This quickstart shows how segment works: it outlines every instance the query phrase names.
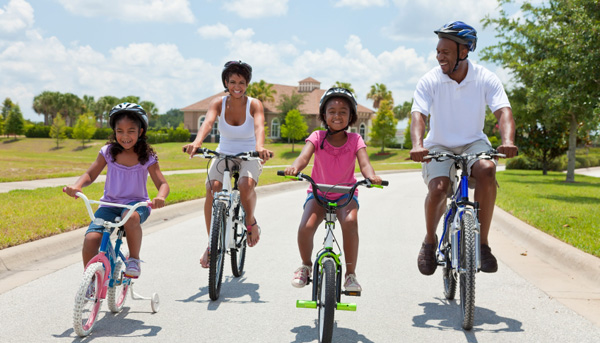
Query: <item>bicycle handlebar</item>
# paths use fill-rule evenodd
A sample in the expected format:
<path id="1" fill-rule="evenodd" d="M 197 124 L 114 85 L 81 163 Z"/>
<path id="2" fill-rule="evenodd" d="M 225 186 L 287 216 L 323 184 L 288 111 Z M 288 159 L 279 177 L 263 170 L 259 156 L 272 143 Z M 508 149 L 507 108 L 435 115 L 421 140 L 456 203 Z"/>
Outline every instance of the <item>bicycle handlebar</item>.
<path id="1" fill-rule="evenodd" d="M 222 153 L 216 151 L 201 147 L 196 150 L 197 156 L 210 159 L 216 157 L 230 157 L 239 158 L 244 160 L 248 160 L 259 159 L 259 152 L 255 151 L 242 152 L 234 155 L 230 155 Z M 184 153 L 188 151 L 184 147 L 183 151 Z M 270 152 L 270 157 L 274 156 Z"/>
<path id="2" fill-rule="evenodd" d="M 134 205 L 126 205 L 107 202 L 94 200 L 89 200 L 86 195 L 81 192 L 77 192 L 75 197 L 83 199 L 86 206 L 86 208 L 91 219 L 95 224 L 107 227 L 114 228 L 123 226 L 129 219 L 136 209 L 142 206 L 147 206 L 152 208 L 152 201 L 147 201 L 139 202 Z M 129 209 L 128 213 L 118 222 L 108 222 L 101 218 L 96 218 L 90 204 L 95 204 L 108 205 L 108 206 L 125 208 Z M 63 188 L 63 192 L 65 192 L 65 188 Z"/>
<path id="3" fill-rule="evenodd" d="M 320 190 L 325 193 L 331 193 L 354 194 L 354 192 L 358 186 L 364 186 L 368 188 L 382 188 L 389 185 L 389 181 L 382 181 L 381 185 L 377 185 L 372 183 L 369 179 L 365 179 L 357 181 L 354 185 L 350 186 L 334 185 L 322 184 L 318 184 L 308 175 L 299 172 L 296 176 L 286 175 L 284 171 L 280 170 L 276 172 L 278 176 L 283 176 L 295 180 L 302 181 L 306 181 L 312 184 L 312 191 L 315 195 L 315 199 L 319 205 L 326 207 L 325 203 L 315 194 L 316 190 Z M 347 200 L 342 205 L 337 205 L 337 208 L 341 208 L 347 206 L 353 198 L 350 195 Z"/>
<path id="4" fill-rule="evenodd" d="M 462 160 L 469 160 L 477 158 L 490 159 L 497 157 L 501 158 L 505 158 L 507 155 L 499 153 L 494 149 L 490 150 L 473 154 L 462 154 L 458 155 L 450 153 L 444 152 L 431 152 L 427 155 L 422 158 L 425 160 L 432 159 L 438 161 L 442 161 L 448 159 L 452 159 L 458 162 Z"/>

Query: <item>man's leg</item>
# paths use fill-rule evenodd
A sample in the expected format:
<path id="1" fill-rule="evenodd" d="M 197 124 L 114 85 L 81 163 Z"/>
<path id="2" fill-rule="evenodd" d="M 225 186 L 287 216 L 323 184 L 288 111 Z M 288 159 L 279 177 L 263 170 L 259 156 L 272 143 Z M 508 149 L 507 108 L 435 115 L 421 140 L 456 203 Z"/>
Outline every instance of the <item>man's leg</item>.
<path id="1" fill-rule="evenodd" d="M 497 187 L 495 175 L 496 171 L 496 167 L 495 163 L 489 160 L 480 160 L 474 163 L 470 175 L 476 179 L 475 195 L 475 199 L 479 204 L 479 217 L 480 227 L 481 249 L 481 270 L 485 272 L 497 272 L 497 262 L 495 258 L 491 253 L 491 249 L 489 248 L 488 237 L 494 209 L 497 191 Z"/>
<path id="2" fill-rule="evenodd" d="M 435 271 L 437 267 L 437 262 L 435 256 L 437 241 L 436 230 L 440 219 L 445 211 L 447 192 L 450 180 L 448 177 L 436 177 L 429 182 L 428 187 L 429 191 L 425 201 L 425 207 L 426 229 L 427 233 L 418 256 L 418 267 L 420 272 L 425 275 L 432 275 Z"/>

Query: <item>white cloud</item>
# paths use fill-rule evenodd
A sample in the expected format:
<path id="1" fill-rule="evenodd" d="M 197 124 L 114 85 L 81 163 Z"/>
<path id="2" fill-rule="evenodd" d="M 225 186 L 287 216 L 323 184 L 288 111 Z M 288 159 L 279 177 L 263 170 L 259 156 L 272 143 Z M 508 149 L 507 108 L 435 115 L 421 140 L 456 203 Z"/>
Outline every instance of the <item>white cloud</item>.
<path id="1" fill-rule="evenodd" d="M 360 9 L 370 7 L 381 7 L 387 5 L 388 1 L 386 0 L 340 0 L 335 3 L 334 7 L 349 7 L 355 9 Z"/>
<path id="2" fill-rule="evenodd" d="M 232 0 L 224 3 L 223 8 L 228 11 L 236 13 L 239 16 L 243 18 L 258 18 L 282 16 L 286 14 L 288 10 L 288 0 Z"/>
<path id="3" fill-rule="evenodd" d="M 194 16 L 190 8 L 190 4 L 188 0 L 129 0 L 125 1 L 119 0 L 59 0 L 63 7 L 75 15 L 79 15 L 87 17 L 106 17 L 138 22 L 183 22 L 190 23 L 194 21 Z"/>
<path id="4" fill-rule="evenodd" d="M 197 31 L 201 37 L 208 39 L 229 38 L 233 36 L 232 32 L 231 32 L 227 26 L 221 23 L 218 23 L 214 25 L 208 25 L 200 27 Z"/>
<path id="5" fill-rule="evenodd" d="M 31 27 L 34 22 L 34 11 L 31 5 L 24 0 L 12 0 L 0 10 L 0 34 L 5 33 L 13 33 Z"/>

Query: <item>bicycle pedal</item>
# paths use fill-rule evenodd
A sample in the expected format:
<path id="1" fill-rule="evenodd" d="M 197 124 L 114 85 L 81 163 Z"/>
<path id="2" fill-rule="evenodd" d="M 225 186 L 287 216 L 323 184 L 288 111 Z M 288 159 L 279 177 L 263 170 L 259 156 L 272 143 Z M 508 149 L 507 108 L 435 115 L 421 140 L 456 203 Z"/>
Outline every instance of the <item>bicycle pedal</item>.
<path id="1" fill-rule="evenodd" d="M 361 291 L 344 291 L 341 293 L 347 296 L 361 296 Z"/>
<path id="2" fill-rule="evenodd" d="M 301 300 L 297 300 L 296 305 L 297 308 L 307 308 L 316 309 L 317 307 L 317 302 L 315 301 L 309 301 Z"/>
<path id="3" fill-rule="evenodd" d="M 349 311 L 356 311 L 357 309 L 357 305 L 354 303 L 337 303 L 336 309 L 338 310 Z"/>

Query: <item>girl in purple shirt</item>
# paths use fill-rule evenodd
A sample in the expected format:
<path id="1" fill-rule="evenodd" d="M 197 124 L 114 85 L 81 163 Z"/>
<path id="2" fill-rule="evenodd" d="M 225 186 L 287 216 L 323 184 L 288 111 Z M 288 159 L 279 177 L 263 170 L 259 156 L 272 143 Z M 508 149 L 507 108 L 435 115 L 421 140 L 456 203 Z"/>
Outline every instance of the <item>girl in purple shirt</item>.
<path id="1" fill-rule="evenodd" d="M 65 192 L 69 195 L 74 197 L 82 188 L 91 184 L 107 165 L 107 176 L 102 201 L 123 204 L 132 204 L 149 200 L 146 184 L 149 174 L 158 190 L 158 194 L 152 201 L 152 208 L 162 208 L 170 189 L 159 167 L 156 153 L 146 141 L 146 134 L 148 117 L 142 107 L 136 104 L 123 103 L 116 106 L 110 111 L 109 120 L 113 133 L 107 145 L 102 147 L 98 156 L 89 169 L 71 186 L 65 187 Z M 150 212 L 149 207 L 139 207 L 136 211 L 124 225 L 129 253 L 125 273 L 128 277 L 137 278 L 140 274 L 140 264 L 139 255 L 141 246 L 142 234 L 141 224 L 146 220 Z M 84 267 L 97 253 L 101 243 L 103 227 L 91 223 L 86 233 L 82 251 Z M 96 217 L 112 221 L 118 216 L 124 216 L 128 209 L 101 205 L 95 213 Z"/>
<path id="2" fill-rule="evenodd" d="M 291 166 L 285 169 L 285 175 L 296 175 L 307 166 L 314 153 L 315 157 L 311 176 L 316 183 L 332 184 L 353 183 L 357 181 L 354 176 L 355 164 L 358 159 L 360 169 L 363 176 L 375 184 L 381 184 L 381 178 L 376 175 L 370 163 L 365 144 L 361 136 L 355 133 L 346 132 L 349 126 L 355 123 L 357 119 L 357 103 L 352 93 L 345 88 L 330 88 L 323 96 L 320 101 L 320 118 L 328 131 L 315 131 L 306 139 L 306 143 L 301 153 Z M 295 271 L 292 283 L 294 287 L 300 288 L 305 286 L 312 269 L 312 252 L 314 235 L 318 226 L 324 219 L 325 211 L 314 199 L 311 188 L 304 206 L 304 211 L 298 231 L 298 245 L 303 265 Z M 337 211 L 337 216 L 342 228 L 346 266 L 346 271 L 344 287 L 347 291 L 362 291 L 355 274 L 359 243 L 357 217 L 358 203 L 356 191 L 349 205 Z M 328 194 L 328 200 L 339 201 L 350 195 L 337 194 Z M 325 195 L 318 190 L 318 196 L 322 197 Z"/>

